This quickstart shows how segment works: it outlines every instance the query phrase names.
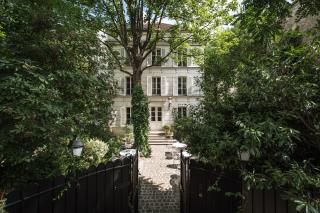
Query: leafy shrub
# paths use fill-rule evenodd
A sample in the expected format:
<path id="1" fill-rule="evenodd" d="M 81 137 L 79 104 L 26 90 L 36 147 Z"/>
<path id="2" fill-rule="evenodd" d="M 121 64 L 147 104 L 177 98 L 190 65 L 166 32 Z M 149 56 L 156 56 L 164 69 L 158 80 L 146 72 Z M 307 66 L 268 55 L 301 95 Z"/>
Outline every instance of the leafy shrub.
<path id="1" fill-rule="evenodd" d="M 14 0 L 10 1 L 2 1 L 0 8 L 1 15 L 0 66 L 0 94 L 0 188 L 12 188 L 17 185 L 68 172 L 72 167 L 73 157 L 68 145 L 76 135 L 82 138 L 98 138 L 107 142 L 110 137 L 108 130 L 108 122 L 111 117 L 112 100 L 115 93 L 115 87 L 112 70 L 101 72 L 107 69 L 101 61 L 105 62 L 107 58 L 100 47 L 96 29 L 88 23 L 87 14 L 84 8 L 74 2 L 66 1 L 27 1 Z"/>
<path id="2" fill-rule="evenodd" d="M 107 160 L 106 156 L 109 150 L 108 148 L 108 144 L 100 140 L 96 139 L 92 139 L 90 140 L 84 144 L 84 146 L 82 158 L 87 166 L 88 167 L 91 165 L 96 165 L 96 166 L 100 163 L 102 163 L 106 161 Z"/>
<path id="3" fill-rule="evenodd" d="M 248 40 L 249 36 L 239 29 L 236 28 L 225 32 L 218 33 L 207 49 L 205 55 L 205 62 L 202 67 L 202 79 L 201 86 L 205 95 L 200 105 L 190 113 L 189 117 L 176 120 L 175 125 L 180 137 L 189 143 L 189 148 L 192 153 L 198 156 L 203 160 L 223 169 L 229 169 L 240 170 L 247 187 L 267 188 L 274 187 L 283 191 L 286 198 L 296 203 L 298 209 L 313 209 L 316 213 L 320 207 L 320 200 L 312 193 L 312 189 L 319 189 L 320 185 L 320 149 L 319 145 L 320 137 L 320 113 L 319 106 L 320 94 L 319 81 L 320 33 L 316 30 L 310 38 L 308 33 L 293 31 L 285 31 L 277 34 L 277 39 L 272 40 L 265 49 L 261 46 L 255 47 L 257 41 Z M 244 169 L 237 154 L 240 150 L 250 152 L 250 160 Z"/>
<path id="4" fill-rule="evenodd" d="M 171 125 L 164 125 L 163 128 L 165 132 L 166 135 L 169 135 L 171 132 Z"/>

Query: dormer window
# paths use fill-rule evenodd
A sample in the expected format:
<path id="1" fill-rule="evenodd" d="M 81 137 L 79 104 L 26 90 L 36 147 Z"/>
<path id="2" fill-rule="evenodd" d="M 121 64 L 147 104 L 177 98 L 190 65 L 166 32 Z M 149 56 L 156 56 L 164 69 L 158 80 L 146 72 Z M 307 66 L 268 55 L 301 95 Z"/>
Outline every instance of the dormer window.
<path id="1" fill-rule="evenodd" d="M 156 48 L 152 53 L 152 65 L 155 66 L 160 66 L 161 64 L 161 48 Z"/>

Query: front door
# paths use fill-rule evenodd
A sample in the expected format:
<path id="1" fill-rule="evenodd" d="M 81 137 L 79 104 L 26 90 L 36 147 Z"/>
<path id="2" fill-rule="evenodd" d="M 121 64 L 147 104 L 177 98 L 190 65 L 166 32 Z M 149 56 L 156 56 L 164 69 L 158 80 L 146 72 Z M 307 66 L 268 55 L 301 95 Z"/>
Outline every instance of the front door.
<path id="1" fill-rule="evenodd" d="M 150 127 L 151 131 L 155 131 L 162 130 L 162 113 L 163 115 L 162 107 L 160 106 L 151 106 L 150 111 Z"/>

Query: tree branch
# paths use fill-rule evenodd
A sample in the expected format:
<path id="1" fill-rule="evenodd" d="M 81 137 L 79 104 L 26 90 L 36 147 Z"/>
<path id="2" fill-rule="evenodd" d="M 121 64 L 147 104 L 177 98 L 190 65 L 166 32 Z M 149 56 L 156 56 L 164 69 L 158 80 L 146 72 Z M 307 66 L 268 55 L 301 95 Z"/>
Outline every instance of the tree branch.
<path id="1" fill-rule="evenodd" d="M 100 39 L 100 40 L 107 48 L 111 54 L 114 59 L 115 59 L 117 64 L 118 64 L 119 68 L 120 71 L 129 75 L 130 76 L 132 76 L 132 73 L 128 72 L 129 71 L 124 70 L 122 64 L 120 60 L 116 55 L 113 50 L 113 49 L 110 45 L 109 43 L 105 42 Z"/>

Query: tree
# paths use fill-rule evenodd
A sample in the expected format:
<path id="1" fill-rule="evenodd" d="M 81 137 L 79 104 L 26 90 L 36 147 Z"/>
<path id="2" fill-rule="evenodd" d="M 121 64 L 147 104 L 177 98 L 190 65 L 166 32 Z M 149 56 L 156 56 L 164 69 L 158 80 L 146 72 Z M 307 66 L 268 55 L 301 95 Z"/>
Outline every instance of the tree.
<path id="1" fill-rule="evenodd" d="M 1 15 L 0 24 L 3 35 L 0 39 L 0 89 L 1 93 L 0 102 L 0 181 L 1 189 L 8 188 L 10 189 L 22 183 L 32 182 L 55 175 L 68 173 L 73 158 L 68 147 L 70 142 L 76 137 L 87 138 L 97 138 L 106 142 L 110 137 L 108 130 L 108 123 L 110 119 L 112 102 L 115 92 L 115 87 L 112 70 L 101 72 L 107 68 L 102 66 L 99 60 L 107 60 L 105 55 L 96 36 L 97 32 L 87 20 L 87 11 L 79 5 L 77 1 L 60 1 L 56 0 L 46 1 L 11 0 L 9 1 L 1 1 Z"/>
<path id="2" fill-rule="evenodd" d="M 144 62 L 151 53 L 155 50 L 156 46 L 161 40 L 170 43 L 170 51 L 163 56 L 158 58 L 159 63 L 165 62 L 169 56 L 180 48 L 190 43 L 201 40 L 216 27 L 222 24 L 225 24 L 229 17 L 229 10 L 234 9 L 237 1 L 213 0 L 186 0 L 188 1 L 175 0 L 103 0 L 93 2 L 95 15 L 92 17 L 98 19 L 101 25 L 100 31 L 115 40 L 112 41 L 103 39 L 102 42 L 113 55 L 117 62 L 119 69 L 128 75 L 132 76 L 133 82 L 133 96 L 132 100 L 133 114 L 141 111 L 139 107 L 148 108 L 143 105 L 144 96 L 134 94 L 141 90 L 141 79 L 142 73 L 152 65 L 144 66 Z M 146 112 L 146 117 L 142 123 L 137 116 L 133 115 L 133 123 L 135 136 L 135 142 L 139 149 L 147 146 L 147 138 L 140 135 L 141 134 L 146 135 L 147 128 L 141 133 L 142 126 L 148 126 L 147 121 L 150 113 Z M 122 65 L 121 59 L 114 49 L 114 41 L 115 41 L 124 48 L 129 62 L 132 68 L 132 73 L 124 69 Z M 175 24 L 169 25 L 163 25 L 163 19 L 169 19 Z M 149 153 L 142 151 L 147 155 Z"/>
<path id="3" fill-rule="evenodd" d="M 240 170 L 243 179 L 249 188 L 256 187 L 263 189 L 274 188 L 282 191 L 285 198 L 295 203 L 298 210 L 304 210 L 308 208 L 310 212 L 319 212 L 320 206 L 319 197 L 312 191 L 319 188 L 320 180 L 319 135 L 320 109 L 319 102 L 320 98 L 319 51 L 320 32 L 317 25 L 312 26 L 306 31 L 295 29 L 287 28 L 286 21 L 296 6 L 297 1 L 244 1 L 245 6 L 237 21 L 232 29 L 215 34 L 205 51 L 205 61 L 202 67 L 201 87 L 204 92 L 204 98 L 200 105 L 192 112 L 190 117 L 176 120 L 176 130 L 189 144 L 190 151 L 208 162 L 223 169 L 229 169 Z M 245 167 L 241 164 L 238 154 L 242 151 L 250 152 L 250 160 Z M 308 11 L 306 7 L 301 3 L 298 11 Z M 310 17 L 313 13 L 309 12 L 301 17 Z M 310 5 L 317 4 L 318 1 L 309 1 Z"/>

